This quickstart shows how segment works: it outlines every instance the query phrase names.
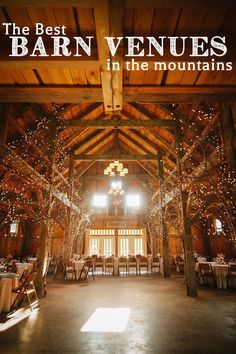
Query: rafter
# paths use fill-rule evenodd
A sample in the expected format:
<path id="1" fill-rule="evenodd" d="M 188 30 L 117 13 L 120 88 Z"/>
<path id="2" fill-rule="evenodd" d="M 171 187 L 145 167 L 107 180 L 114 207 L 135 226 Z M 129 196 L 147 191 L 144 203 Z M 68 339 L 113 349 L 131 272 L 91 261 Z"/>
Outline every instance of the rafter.
<path id="1" fill-rule="evenodd" d="M 87 161 L 95 160 L 98 161 L 112 161 L 114 160 L 114 156 L 109 155 L 111 154 L 106 155 L 102 154 L 93 154 L 89 155 L 83 154 L 75 154 L 74 157 L 76 160 Z M 117 157 L 119 160 L 120 161 L 139 161 L 152 160 L 156 161 L 157 157 L 157 156 L 153 154 L 139 155 L 134 155 L 128 154 L 130 155 L 121 154 Z"/>
<path id="2" fill-rule="evenodd" d="M 153 86 L 146 86 L 138 87 L 129 85 L 131 86 L 124 86 L 123 92 L 123 100 L 129 102 L 158 103 L 175 103 L 211 101 L 223 101 L 227 102 L 236 100 L 236 86 Z M 28 102 L 49 103 L 53 102 L 58 103 L 96 102 L 103 102 L 103 97 L 101 87 L 84 87 L 62 86 L 51 86 L 39 87 L 35 86 L 31 87 L 22 85 L 17 87 L 13 86 L 0 86 L 0 102 Z"/>

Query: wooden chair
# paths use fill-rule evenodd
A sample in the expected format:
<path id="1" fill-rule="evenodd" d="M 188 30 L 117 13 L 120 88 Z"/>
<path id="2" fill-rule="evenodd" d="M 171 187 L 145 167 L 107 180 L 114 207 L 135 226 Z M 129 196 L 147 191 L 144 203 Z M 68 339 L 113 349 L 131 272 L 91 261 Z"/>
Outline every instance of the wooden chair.
<path id="1" fill-rule="evenodd" d="M 229 269 L 227 279 L 227 287 L 229 288 L 231 286 L 231 282 L 232 280 L 236 282 L 236 264 L 231 264 L 230 266 L 229 264 Z"/>
<path id="2" fill-rule="evenodd" d="M 118 260 L 118 273 L 120 276 L 120 270 L 122 269 L 124 270 L 125 268 L 125 274 L 127 274 L 127 258 L 125 257 L 119 257 Z"/>
<path id="3" fill-rule="evenodd" d="M 214 274 L 210 264 L 208 263 L 199 263 L 199 269 L 200 279 L 202 279 L 204 285 L 209 285 L 209 280 L 211 280 L 212 285 L 215 286 L 216 286 L 216 282 Z"/>
<path id="4" fill-rule="evenodd" d="M 105 274 L 107 274 L 107 270 L 112 270 L 111 274 L 113 275 L 114 273 L 114 259 L 113 257 L 109 257 L 105 259 Z"/>
<path id="5" fill-rule="evenodd" d="M 158 269 L 157 273 L 158 272 L 160 272 L 160 261 L 159 257 L 154 257 L 152 258 L 151 267 L 151 271 L 152 273 L 154 269 Z"/>
<path id="6" fill-rule="evenodd" d="M 7 267 L 7 272 L 12 273 L 17 273 L 17 267 L 15 263 L 11 263 L 13 264 L 8 264 Z"/>
<path id="7" fill-rule="evenodd" d="M 86 260 L 81 271 L 79 276 L 78 281 L 85 280 L 89 281 L 89 277 L 88 277 L 90 272 L 91 272 L 93 280 L 94 280 L 93 267 L 93 261 L 91 260 Z"/>
<path id="8" fill-rule="evenodd" d="M 178 260 L 176 261 L 177 265 L 178 268 L 180 273 L 183 274 L 184 274 L 185 270 L 185 268 L 184 261 L 182 260 Z"/>
<path id="9" fill-rule="evenodd" d="M 103 276 L 104 266 L 104 262 L 102 257 L 98 257 L 94 259 L 95 261 L 95 266 L 94 266 L 96 274 L 97 274 L 97 270 L 100 269 L 102 273 Z"/>
<path id="10" fill-rule="evenodd" d="M 137 261 L 136 257 L 129 256 L 131 257 L 128 258 L 128 271 L 130 275 L 130 271 L 133 267 L 135 269 L 136 273 L 137 274 L 138 274 L 138 270 Z"/>
<path id="11" fill-rule="evenodd" d="M 141 256 L 143 257 L 139 257 L 139 273 L 141 276 L 142 270 L 143 269 L 145 269 L 147 274 L 148 272 L 148 262 L 147 257 Z"/>
<path id="12" fill-rule="evenodd" d="M 73 261 L 66 261 L 64 264 L 64 275 L 66 280 L 70 279 L 69 278 L 68 275 L 69 275 L 73 276 L 70 278 L 73 279 L 73 277 L 76 281 L 76 273 L 74 265 L 72 262 Z"/>
<path id="13" fill-rule="evenodd" d="M 39 306 L 38 297 L 35 289 L 34 282 L 35 279 L 37 274 L 35 273 L 29 273 L 26 277 L 26 273 L 24 273 L 24 277 L 23 277 L 22 281 L 18 287 L 13 289 L 12 292 L 17 294 L 16 297 L 11 306 L 10 311 L 14 310 L 22 304 L 25 297 L 27 298 L 29 305 L 31 310 L 35 309 L 34 308 Z"/>

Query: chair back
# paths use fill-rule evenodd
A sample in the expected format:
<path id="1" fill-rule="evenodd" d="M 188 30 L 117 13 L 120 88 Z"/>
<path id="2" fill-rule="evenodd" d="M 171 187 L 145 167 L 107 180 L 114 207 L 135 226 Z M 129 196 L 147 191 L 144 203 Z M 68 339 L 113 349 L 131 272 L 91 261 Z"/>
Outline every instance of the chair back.
<path id="1" fill-rule="evenodd" d="M 147 265 L 148 261 L 147 262 L 147 257 L 142 256 L 142 257 L 139 258 L 139 264 L 142 265 L 140 264 L 144 265 Z"/>
<path id="2" fill-rule="evenodd" d="M 135 263 L 136 265 L 137 261 L 136 257 L 132 257 L 132 256 L 128 258 L 128 260 L 129 264 L 133 263 L 131 264 Z"/>
<path id="3" fill-rule="evenodd" d="M 64 266 L 67 267 L 74 267 L 74 265 L 72 261 L 65 261 Z"/>
<path id="4" fill-rule="evenodd" d="M 199 268 L 200 272 L 204 274 L 205 273 L 212 273 L 211 265 L 208 263 L 199 263 Z"/>
<path id="5" fill-rule="evenodd" d="M 101 264 L 103 264 L 103 258 L 101 257 L 97 257 L 96 260 L 96 265 Z"/>
<path id="6" fill-rule="evenodd" d="M 109 257 L 105 259 L 105 264 L 108 265 L 113 265 L 114 263 L 114 259 L 111 257 Z"/>
<path id="7" fill-rule="evenodd" d="M 153 257 L 152 260 L 152 265 L 158 264 L 158 266 L 160 262 L 159 257 Z"/>
<path id="8" fill-rule="evenodd" d="M 229 267 L 229 274 L 230 276 L 234 276 L 235 278 L 236 274 L 236 264 L 231 264 Z"/>

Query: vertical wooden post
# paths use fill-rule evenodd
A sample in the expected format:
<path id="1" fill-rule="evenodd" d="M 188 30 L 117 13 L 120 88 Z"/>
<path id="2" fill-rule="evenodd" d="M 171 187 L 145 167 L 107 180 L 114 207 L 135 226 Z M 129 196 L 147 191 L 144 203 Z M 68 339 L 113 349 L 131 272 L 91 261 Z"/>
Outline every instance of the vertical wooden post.
<path id="1" fill-rule="evenodd" d="M 8 115 L 8 105 L 6 104 L 1 104 L 0 107 L 0 155 L 3 151 L 4 146 L 6 143 L 7 138 L 8 120 L 9 116 Z"/>
<path id="2" fill-rule="evenodd" d="M 37 292 L 39 297 L 42 297 L 46 295 L 46 273 L 48 262 L 48 242 L 49 236 L 48 238 L 49 218 L 51 213 L 52 201 L 52 190 L 51 190 L 53 178 L 53 170 L 54 158 L 56 142 L 57 126 L 52 122 L 49 126 L 49 142 L 48 157 L 49 161 L 48 163 L 46 177 L 50 185 L 50 189 L 47 201 L 46 209 L 47 219 L 41 221 L 41 231 L 40 235 L 38 251 L 37 256 L 38 265 L 37 270 L 38 275 L 37 277 L 36 286 Z"/>
<path id="3" fill-rule="evenodd" d="M 177 157 L 177 167 L 179 175 L 180 181 L 180 192 L 182 208 L 183 232 L 184 245 L 185 259 L 185 273 L 186 281 L 187 295 L 193 297 L 197 296 L 197 287 L 195 267 L 195 263 L 193 251 L 193 243 L 191 229 L 191 225 L 190 218 L 187 217 L 187 210 L 188 192 L 183 190 L 183 182 L 182 159 L 184 155 L 183 134 L 182 135 L 181 123 L 177 118 L 175 126 L 175 133 Z"/>
<path id="4" fill-rule="evenodd" d="M 67 260 L 71 258 L 72 249 L 73 243 L 73 238 L 71 234 L 71 233 L 72 211 L 70 207 L 68 207 L 67 212 L 68 217 L 67 222 L 67 226 L 65 232 L 64 254 L 64 258 Z M 73 199 L 74 189 L 74 154 L 72 151 L 69 156 L 69 164 L 68 168 L 69 170 L 68 174 L 69 190 L 69 197 L 71 201 Z"/>
<path id="5" fill-rule="evenodd" d="M 221 132 L 223 143 L 226 158 L 230 167 L 234 170 L 236 166 L 236 151 L 234 148 L 234 144 L 235 134 L 233 118 L 231 109 L 228 103 L 221 103 L 220 106 L 220 122 Z"/>
<path id="6" fill-rule="evenodd" d="M 208 233 L 209 223 L 208 218 L 204 218 L 201 223 L 201 227 L 203 231 L 203 239 L 204 245 L 205 255 L 210 256 L 211 256 L 211 246 L 210 239 Z"/>
<path id="7" fill-rule="evenodd" d="M 232 174 L 231 180 L 236 177 L 236 137 L 234 125 L 234 121 L 232 111 L 230 105 L 227 103 L 220 103 L 220 125 L 224 151 L 227 163 L 229 167 Z M 228 199 L 225 203 L 229 202 L 228 208 L 232 208 L 231 207 L 230 199 L 232 198 L 233 203 L 236 204 L 236 188 L 235 183 L 232 183 L 232 188 L 231 195 L 228 195 Z M 235 246 L 232 250 L 234 254 L 236 247 L 235 242 L 230 245 Z M 235 238 L 235 232 L 233 232 L 233 238 Z"/>
<path id="8" fill-rule="evenodd" d="M 164 193 L 163 189 L 164 175 L 163 160 L 163 156 L 162 152 L 158 150 L 158 168 L 159 182 L 161 197 L 161 212 L 162 232 L 162 241 L 163 261 L 163 277 L 166 278 L 170 277 L 169 256 L 169 247 L 168 236 L 165 222 L 164 217 L 164 212 L 163 201 Z"/>

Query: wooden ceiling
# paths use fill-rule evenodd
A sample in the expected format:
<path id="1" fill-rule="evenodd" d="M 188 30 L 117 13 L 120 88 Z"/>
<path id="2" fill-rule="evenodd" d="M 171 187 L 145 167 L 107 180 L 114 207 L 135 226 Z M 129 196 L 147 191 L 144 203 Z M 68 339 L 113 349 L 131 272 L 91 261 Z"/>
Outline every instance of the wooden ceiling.
<path id="1" fill-rule="evenodd" d="M 114 157 L 114 145 L 119 144 L 119 158 L 134 166 L 140 166 L 141 170 L 155 178 L 157 166 L 156 157 L 159 150 L 164 154 L 165 175 L 169 174 L 176 167 L 176 158 L 173 117 L 183 122 L 185 161 L 190 171 L 197 170 L 204 158 L 199 142 L 209 134 L 219 135 L 219 101 L 235 101 L 236 95 L 235 46 L 235 29 L 236 7 L 232 6 L 233 1 L 226 0 L 223 7 L 221 1 L 197 1 L 197 6 L 189 6 L 189 1 L 181 0 L 123 0 L 98 1 L 76 0 L 41 0 L 40 7 L 34 7 L 35 2 L 28 0 L 0 0 L 1 10 L 0 14 L 1 22 L 14 22 L 20 26 L 28 25 L 31 29 L 36 21 L 48 26 L 66 25 L 68 35 L 93 35 L 97 40 L 91 58 L 84 57 L 8 58 L 9 48 L 2 31 L 0 35 L 0 101 L 10 103 L 4 106 L 8 118 L 7 143 L 17 146 L 14 151 L 26 164 L 21 169 L 26 175 L 32 167 L 40 183 L 32 184 L 32 190 L 45 183 L 37 173 L 43 176 L 48 159 L 48 132 L 44 125 L 55 119 L 61 147 L 66 153 L 74 156 L 77 177 L 81 176 L 99 161 L 108 161 Z M 104 68 L 109 56 L 102 41 L 102 37 L 113 34 L 123 36 L 134 35 L 139 36 L 177 35 L 225 35 L 230 49 L 228 55 L 221 60 L 233 61 L 233 71 L 128 71 L 124 69 L 117 72 L 107 72 Z M 55 177 L 59 185 L 66 182 L 68 175 L 68 160 L 60 161 L 60 167 L 55 167 Z M 9 171 L 9 164 L 1 164 L 1 174 L 4 179 L 1 188 L 11 190 L 11 183 L 15 178 Z M 210 156 L 215 150 L 215 143 L 210 139 L 205 145 L 205 153 Z M 167 49 L 162 61 L 170 61 L 170 54 Z M 122 63 L 125 56 L 120 52 L 115 59 Z M 154 61 L 152 57 L 145 57 L 145 61 Z M 40 121 L 46 122 L 40 129 L 38 125 Z M 52 44 L 48 41 L 47 50 L 51 50 Z M 22 137 L 25 137 L 25 142 L 21 145 Z M 179 60 L 187 60 L 185 55 Z M 208 117 L 212 119 L 210 126 Z M 27 136 L 34 137 L 27 140 Z"/>
<path id="2" fill-rule="evenodd" d="M 66 26 L 66 32 L 69 37 L 92 35 L 96 39 L 91 57 L 84 56 L 78 57 L 39 57 L 9 58 L 10 45 L 3 33 L 3 27 L 0 36 L 1 45 L 0 66 L 0 100 L 15 102 L 39 102 L 44 103 L 50 100 L 57 103 L 104 102 L 104 111 L 111 112 L 122 109 L 123 102 L 141 102 L 146 103 L 167 102 L 185 102 L 227 99 L 234 100 L 236 91 L 236 77 L 235 64 L 232 71 L 181 71 L 177 70 L 169 71 L 153 71 L 153 61 L 168 61 L 173 60 L 167 46 L 163 57 L 138 57 L 137 61 L 148 61 L 151 69 L 147 71 L 129 71 L 125 69 L 111 72 L 106 70 L 106 62 L 111 57 L 103 38 L 110 35 L 121 36 L 199 36 L 203 35 L 211 37 L 217 35 L 226 36 L 228 51 L 227 55 L 222 58 L 216 58 L 225 61 L 235 61 L 235 26 L 236 8 L 233 1 L 192 1 L 190 6 L 187 0 L 149 0 L 145 1 L 127 0 L 99 0 L 95 1 L 77 0 L 72 1 L 62 0 L 42 0 L 39 7 L 35 7 L 35 2 L 28 0 L 0 0 L 1 9 L 0 16 L 1 22 L 14 22 L 20 26 L 28 26 L 33 29 L 36 22 L 40 22 L 47 26 Z M 113 59 L 121 63 L 125 60 L 123 47 Z M 189 60 L 189 52 L 187 47 L 186 55 L 177 58 L 179 62 Z M 53 44 L 49 40 L 46 46 L 47 51 L 51 53 Z M 29 36 L 29 42 L 33 42 L 33 36 Z M 203 61 L 210 61 L 209 57 Z"/>

